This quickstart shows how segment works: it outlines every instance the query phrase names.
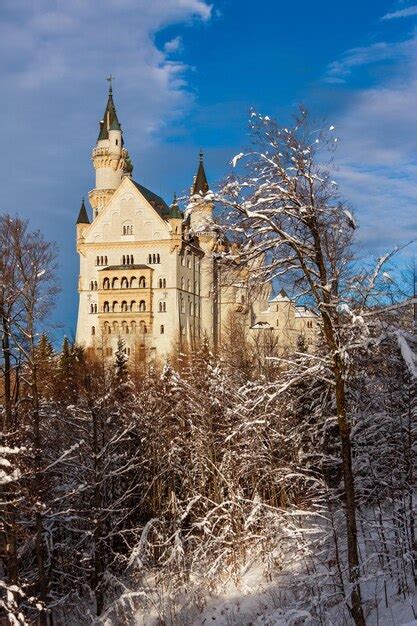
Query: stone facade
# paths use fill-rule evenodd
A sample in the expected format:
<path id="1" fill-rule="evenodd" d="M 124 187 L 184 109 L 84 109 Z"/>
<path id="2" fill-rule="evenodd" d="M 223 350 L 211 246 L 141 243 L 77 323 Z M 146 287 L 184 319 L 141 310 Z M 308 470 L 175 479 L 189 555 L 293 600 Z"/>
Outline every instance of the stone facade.
<path id="1" fill-rule="evenodd" d="M 133 180 L 131 162 L 123 141 L 111 90 L 92 157 L 96 177 L 94 189 L 87 194 L 94 213 L 91 223 L 83 201 L 76 226 L 77 250 L 80 259 L 79 304 L 76 339 L 78 343 L 112 358 L 116 350 L 119 337 L 124 340 L 126 355 L 142 358 L 165 357 L 177 345 L 193 348 L 206 336 L 215 348 L 221 344 L 222 328 L 231 313 L 244 314 L 249 332 L 270 331 L 279 334 L 283 347 L 295 346 L 299 334 L 305 335 L 310 345 L 314 340 L 318 320 L 314 313 L 297 306 L 283 294 L 271 299 L 269 285 L 251 302 L 247 268 L 234 267 L 230 272 L 222 265 L 221 245 L 217 237 L 213 215 L 213 207 L 201 155 L 185 219 L 175 201 L 169 207 L 163 199 Z"/>

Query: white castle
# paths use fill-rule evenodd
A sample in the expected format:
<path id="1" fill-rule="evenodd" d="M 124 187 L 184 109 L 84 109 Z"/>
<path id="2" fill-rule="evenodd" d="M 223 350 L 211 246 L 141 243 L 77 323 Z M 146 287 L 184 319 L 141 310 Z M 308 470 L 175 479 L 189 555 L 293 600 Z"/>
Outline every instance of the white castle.
<path id="1" fill-rule="evenodd" d="M 117 349 L 119 337 L 123 339 L 126 354 L 141 359 L 166 356 L 178 345 L 194 349 L 205 336 L 215 350 L 221 346 L 222 332 L 232 316 L 242 316 L 246 330 L 252 333 L 272 332 L 283 348 L 295 346 L 299 337 L 304 336 L 306 345 L 314 344 L 318 316 L 307 308 L 296 306 L 283 291 L 273 298 L 271 286 L 266 285 L 253 299 L 248 268 L 222 260 L 226 244 L 219 234 L 213 215 L 214 205 L 205 172 L 202 152 L 193 183 L 186 217 L 181 213 L 175 197 L 170 206 L 159 196 L 133 180 L 131 163 L 115 108 L 110 84 L 108 99 L 97 142 L 91 154 L 96 176 L 94 189 L 88 194 L 93 213 L 91 223 L 83 200 L 76 225 L 77 251 L 81 260 L 78 285 L 79 301 L 76 341 L 88 349 L 93 349 L 110 358 Z"/>

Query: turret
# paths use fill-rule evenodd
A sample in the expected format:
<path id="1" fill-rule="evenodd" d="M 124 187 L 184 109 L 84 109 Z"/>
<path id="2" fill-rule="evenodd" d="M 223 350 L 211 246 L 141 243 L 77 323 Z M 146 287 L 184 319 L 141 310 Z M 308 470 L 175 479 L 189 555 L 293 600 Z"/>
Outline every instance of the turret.
<path id="1" fill-rule="evenodd" d="M 127 151 L 123 146 L 123 136 L 121 126 L 118 119 L 113 99 L 112 87 L 110 83 L 108 99 L 103 118 L 100 122 L 100 128 L 96 145 L 92 152 L 92 159 L 96 174 L 96 179 L 95 188 L 89 192 L 89 199 L 94 211 L 95 218 L 121 183 L 123 176 L 127 174 L 130 175 L 133 168 Z"/>
<path id="2" fill-rule="evenodd" d="M 206 230 L 213 220 L 213 210 L 214 206 L 209 193 L 209 187 L 204 167 L 203 158 L 203 152 L 200 150 L 199 160 L 199 164 L 196 176 L 195 176 L 191 190 L 190 205 L 191 205 L 190 224 L 191 230 L 198 234 Z"/>
<path id="3" fill-rule="evenodd" d="M 176 194 L 174 194 L 173 202 L 170 206 L 169 221 L 173 238 L 178 238 L 179 242 L 181 238 L 182 230 L 183 215 L 180 210 L 177 200 Z"/>
<path id="4" fill-rule="evenodd" d="M 76 227 L 77 241 L 81 239 L 85 230 L 90 223 L 83 197 L 78 217 L 76 223 Z"/>

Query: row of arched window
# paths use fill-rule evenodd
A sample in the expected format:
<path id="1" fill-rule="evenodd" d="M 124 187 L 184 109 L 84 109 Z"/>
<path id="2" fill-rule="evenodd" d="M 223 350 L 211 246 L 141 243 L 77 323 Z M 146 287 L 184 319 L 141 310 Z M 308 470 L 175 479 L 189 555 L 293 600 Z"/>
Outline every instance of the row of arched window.
<path id="1" fill-rule="evenodd" d="M 132 255 L 123 255 L 122 258 L 122 265 L 133 265 L 134 263 L 134 256 Z"/>
<path id="2" fill-rule="evenodd" d="M 148 257 L 148 263 L 151 264 L 159 264 L 160 262 L 160 255 L 158 254 L 149 254 Z"/>
<path id="3" fill-rule="evenodd" d="M 117 312 L 138 311 L 142 312 L 146 311 L 146 304 L 145 300 L 141 300 L 137 306 L 136 300 L 132 300 L 129 305 L 127 301 L 122 301 L 120 305 L 120 310 L 119 308 L 119 304 L 116 300 L 110 304 L 110 301 L 105 301 L 103 305 L 103 313 L 113 312 Z"/>
<path id="4" fill-rule="evenodd" d="M 161 288 L 166 288 L 166 279 L 164 278 L 160 278 L 158 284 L 160 289 Z"/>
<path id="5" fill-rule="evenodd" d="M 159 312 L 166 312 L 166 303 L 165 301 L 161 301 L 160 303 L 159 301 Z"/>
<path id="6" fill-rule="evenodd" d="M 107 256 L 97 256 L 96 259 L 96 265 L 108 265 L 108 261 Z"/>
<path id="7" fill-rule="evenodd" d="M 98 285 L 97 281 L 90 281 L 90 290 L 96 290 L 98 289 Z"/>
<path id="8" fill-rule="evenodd" d="M 147 333 L 147 328 L 146 323 L 142 320 L 138 324 L 134 321 L 128 322 L 123 320 L 119 325 L 119 322 L 115 321 L 113 323 L 105 322 L 103 326 L 103 330 L 106 335 L 123 333 L 124 334 L 134 333 L 139 332 L 145 334 Z"/>
<path id="9" fill-rule="evenodd" d="M 97 304 L 91 304 L 90 307 L 90 313 L 97 313 Z"/>
<path id="10" fill-rule="evenodd" d="M 146 288 L 146 279 L 143 275 L 138 279 L 132 276 L 129 280 L 127 277 L 122 277 L 120 281 L 120 288 Z M 110 278 L 106 277 L 103 280 L 103 289 L 110 289 L 110 284 L 112 289 L 119 289 L 119 277 L 114 277 L 110 283 Z"/>
<path id="11" fill-rule="evenodd" d="M 124 224 L 122 228 L 122 235 L 132 235 L 133 233 L 133 225 L 131 224 Z"/>

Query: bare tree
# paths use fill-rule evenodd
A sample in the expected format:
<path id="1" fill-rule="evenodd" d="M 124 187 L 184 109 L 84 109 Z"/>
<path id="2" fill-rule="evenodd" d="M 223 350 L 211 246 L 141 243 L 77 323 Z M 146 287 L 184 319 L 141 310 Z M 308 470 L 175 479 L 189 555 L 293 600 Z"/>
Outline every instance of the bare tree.
<path id="1" fill-rule="evenodd" d="M 331 376 L 341 445 L 344 484 L 349 574 L 351 586 L 351 614 L 357 626 L 365 625 L 361 601 L 354 476 L 352 466 L 351 425 L 347 416 L 346 383 L 349 373 L 349 359 L 347 347 L 356 331 L 352 329 L 355 317 L 345 300 L 347 293 L 346 281 L 352 256 L 351 245 L 355 223 L 352 214 L 341 201 L 328 169 L 319 163 L 325 154 L 325 148 L 332 149 L 336 142 L 332 127 L 326 132 L 311 129 L 306 112 L 301 108 L 292 128 L 282 127 L 269 119 L 253 112 L 250 118 L 255 147 L 246 155 L 240 154 L 234 161 L 235 166 L 241 158 L 247 169 L 241 177 L 233 176 L 226 181 L 218 197 L 225 208 L 231 238 L 235 232 L 246 239 L 239 254 L 256 268 L 255 259 L 264 256 L 264 263 L 259 266 L 258 275 L 261 280 L 273 280 L 283 276 L 291 278 L 301 294 L 308 297 L 320 314 L 322 327 L 324 354 L 320 356 L 326 362 Z M 367 294 L 372 285 L 368 283 L 365 290 Z M 360 307 L 367 300 L 364 295 Z"/>

